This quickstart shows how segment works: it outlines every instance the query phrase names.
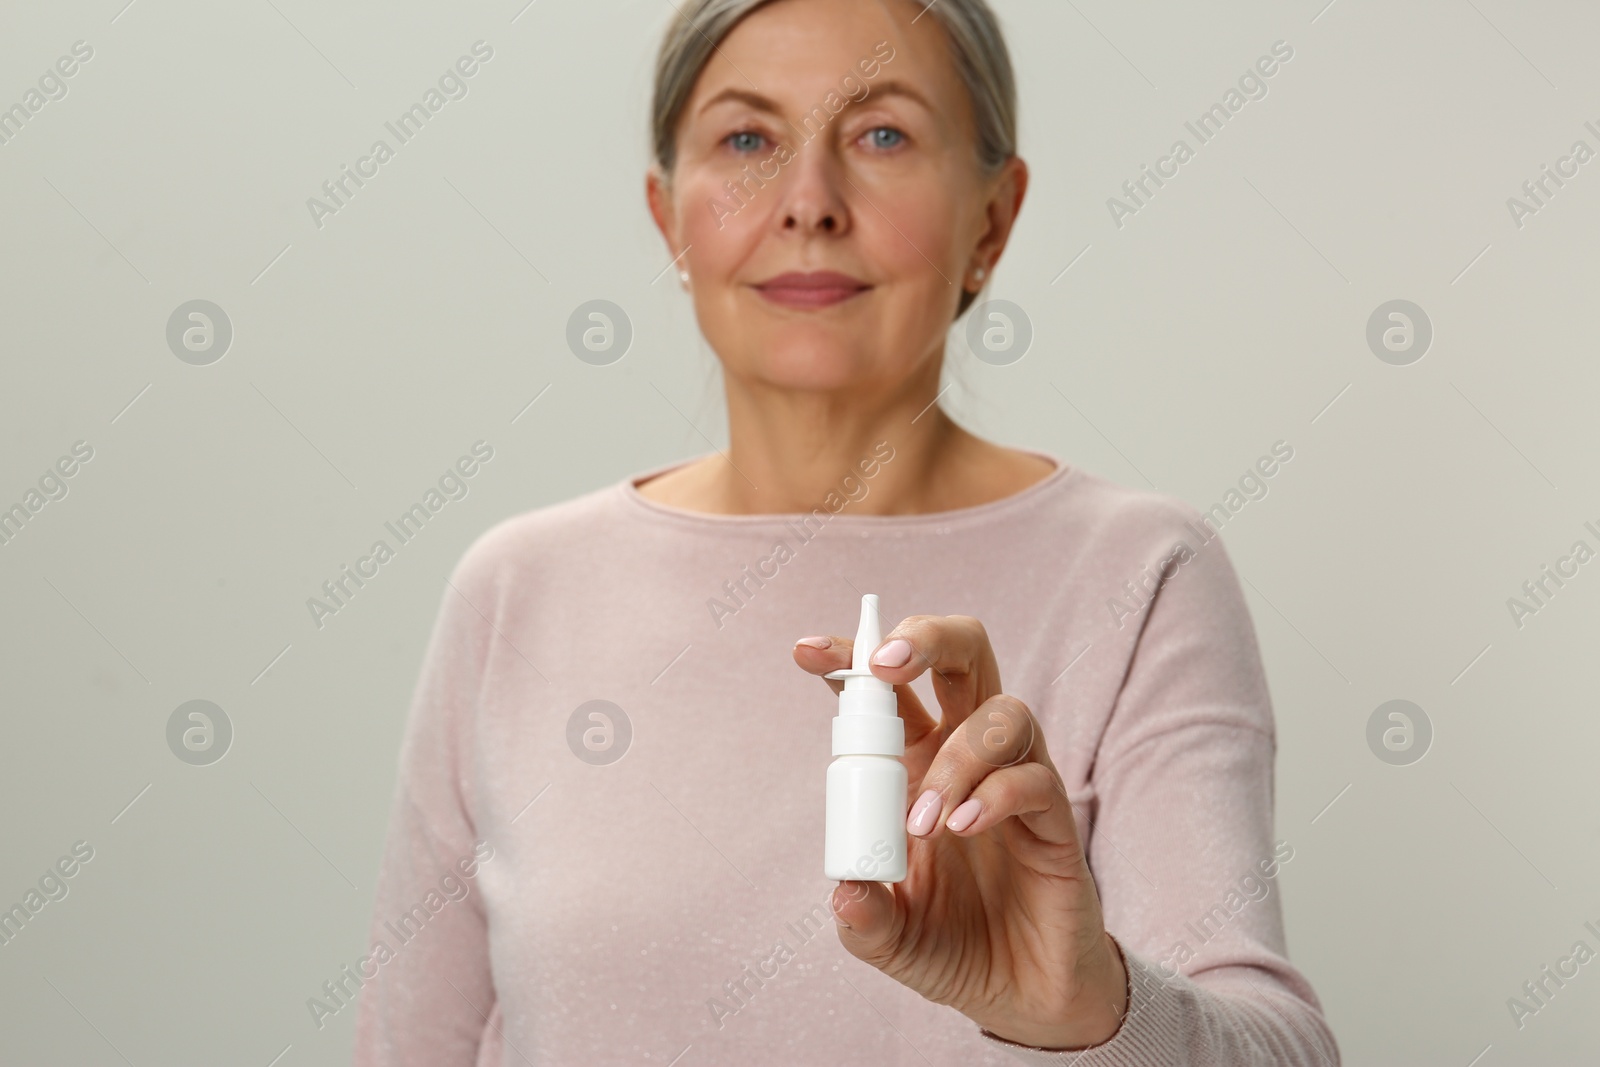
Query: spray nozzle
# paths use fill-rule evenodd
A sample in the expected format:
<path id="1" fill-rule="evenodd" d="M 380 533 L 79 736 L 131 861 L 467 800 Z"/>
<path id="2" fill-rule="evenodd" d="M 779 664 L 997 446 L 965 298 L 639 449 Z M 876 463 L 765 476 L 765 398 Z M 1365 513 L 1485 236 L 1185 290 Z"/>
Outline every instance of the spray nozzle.
<path id="1" fill-rule="evenodd" d="M 862 599 L 860 618 L 853 648 L 852 671 L 870 673 L 868 657 L 881 641 L 881 624 L 878 613 L 878 598 L 876 594 L 865 594 Z"/>
<path id="2" fill-rule="evenodd" d="M 839 695 L 838 714 L 833 721 L 832 746 L 834 755 L 877 755 L 897 757 L 904 753 L 904 728 L 898 713 L 898 700 L 893 684 L 873 675 L 867 662 L 881 641 L 882 628 L 878 612 L 878 598 L 874 593 L 862 596 L 860 620 L 853 648 L 851 667 L 827 673 L 825 677 L 844 681 L 843 691 Z"/>
<path id="3" fill-rule="evenodd" d="M 878 609 L 878 598 L 876 594 L 867 593 L 862 596 L 860 619 L 854 641 L 851 668 L 829 672 L 825 677 L 844 681 L 846 691 L 874 690 L 892 694 L 894 685 L 872 674 L 869 664 L 870 657 L 882 640 L 882 629 Z M 896 714 L 891 707 L 889 714 Z"/>

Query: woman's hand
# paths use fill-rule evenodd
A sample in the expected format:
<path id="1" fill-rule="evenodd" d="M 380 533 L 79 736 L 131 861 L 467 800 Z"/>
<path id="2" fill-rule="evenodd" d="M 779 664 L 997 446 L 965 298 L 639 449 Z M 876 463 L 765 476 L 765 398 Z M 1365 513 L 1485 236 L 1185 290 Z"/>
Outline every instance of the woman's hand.
<path id="1" fill-rule="evenodd" d="M 845 948 L 933 1002 L 953 1007 L 999 1038 L 1043 1048 L 1084 1048 L 1111 1039 L 1126 1009 L 1126 976 L 1120 953 L 1108 934 L 1065 789 L 1032 713 L 1020 700 L 1002 693 L 997 662 L 984 627 L 975 617 L 911 616 L 890 632 L 871 659 L 874 675 L 894 683 L 906 734 L 905 764 L 908 772 L 908 873 L 903 883 L 841 882 L 832 902 Z M 819 675 L 851 665 L 852 640 L 806 638 L 793 649 L 797 664 Z M 934 721 L 908 683 L 929 668 L 943 717 Z"/>

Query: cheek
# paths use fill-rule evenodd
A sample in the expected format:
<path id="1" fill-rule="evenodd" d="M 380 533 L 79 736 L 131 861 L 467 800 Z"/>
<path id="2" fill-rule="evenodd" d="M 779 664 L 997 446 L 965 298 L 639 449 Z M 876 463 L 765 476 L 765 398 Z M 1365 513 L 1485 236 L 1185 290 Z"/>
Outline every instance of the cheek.
<path id="1" fill-rule="evenodd" d="M 960 270 L 957 236 L 968 223 L 962 216 L 962 201 L 948 186 L 936 180 L 915 180 L 898 182 L 891 193 L 868 192 L 855 217 L 859 240 L 869 249 L 873 260 L 902 282 L 946 288 L 946 279 L 958 283 Z"/>
<path id="2" fill-rule="evenodd" d="M 765 189 L 742 192 L 736 201 L 716 175 L 696 175 L 679 185 L 678 200 L 681 238 L 684 244 L 692 247 L 684 261 L 694 276 L 710 281 L 727 277 L 738 263 L 746 257 L 759 239 L 776 198 L 771 184 Z"/>
<path id="3" fill-rule="evenodd" d="M 868 206 L 856 217 L 857 241 L 888 282 L 883 295 L 881 330 L 909 355 L 918 354 L 944 336 L 960 297 L 963 274 L 958 237 L 964 223 L 957 216 L 958 206 L 951 202 L 946 190 L 909 187 L 887 198 L 871 197 L 878 210 Z"/>

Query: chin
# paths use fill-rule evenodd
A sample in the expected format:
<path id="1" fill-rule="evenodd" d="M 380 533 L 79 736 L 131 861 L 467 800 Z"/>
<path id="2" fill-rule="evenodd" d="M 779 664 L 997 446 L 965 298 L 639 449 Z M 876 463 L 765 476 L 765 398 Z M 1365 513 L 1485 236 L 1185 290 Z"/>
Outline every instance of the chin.
<path id="1" fill-rule="evenodd" d="M 780 387 L 804 390 L 824 390 L 848 387 L 874 371 L 872 356 L 862 349 L 857 339 L 846 341 L 830 336 L 795 336 L 803 332 L 796 330 L 777 336 L 747 363 L 761 379 Z"/>

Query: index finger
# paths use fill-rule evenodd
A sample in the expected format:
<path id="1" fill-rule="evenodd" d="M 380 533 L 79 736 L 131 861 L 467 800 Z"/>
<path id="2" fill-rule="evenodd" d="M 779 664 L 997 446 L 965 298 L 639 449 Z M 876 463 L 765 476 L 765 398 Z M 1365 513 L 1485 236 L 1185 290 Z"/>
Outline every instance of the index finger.
<path id="1" fill-rule="evenodd" d="M 825 678 L 826 673 L 849 667 L 852 662 L 854 642 L 851 638 L 826 637 L 822 638 L 803 638 L 794 645 L 793 654 L 796 664 L 809 673 L 821 676 L 835 694 L 843 693 L 844 683 L 841 679 Z M 909 748 L 938 727 L 938 722 L 928 713 L 916 692 L 907 684 L 898 684 L 894 686 L 901 718 L 905 721 L 906 743 Z M 826 647 L 806 643 L 817 640 L 828 640 Z"/>
<path id="2" fill-rule="evenodd" d="M 940 706 L 946 729 L 953 730 L 980 705 L 1002 691 L 997 661 L 985 628 L 979 620 L 969 615 L 920 615 L 907 617 L 888 634 L 869 660 L 875 676 L 898 685 L 907 684 L 927 670 L 933 672 L 932 685 Z"/>

